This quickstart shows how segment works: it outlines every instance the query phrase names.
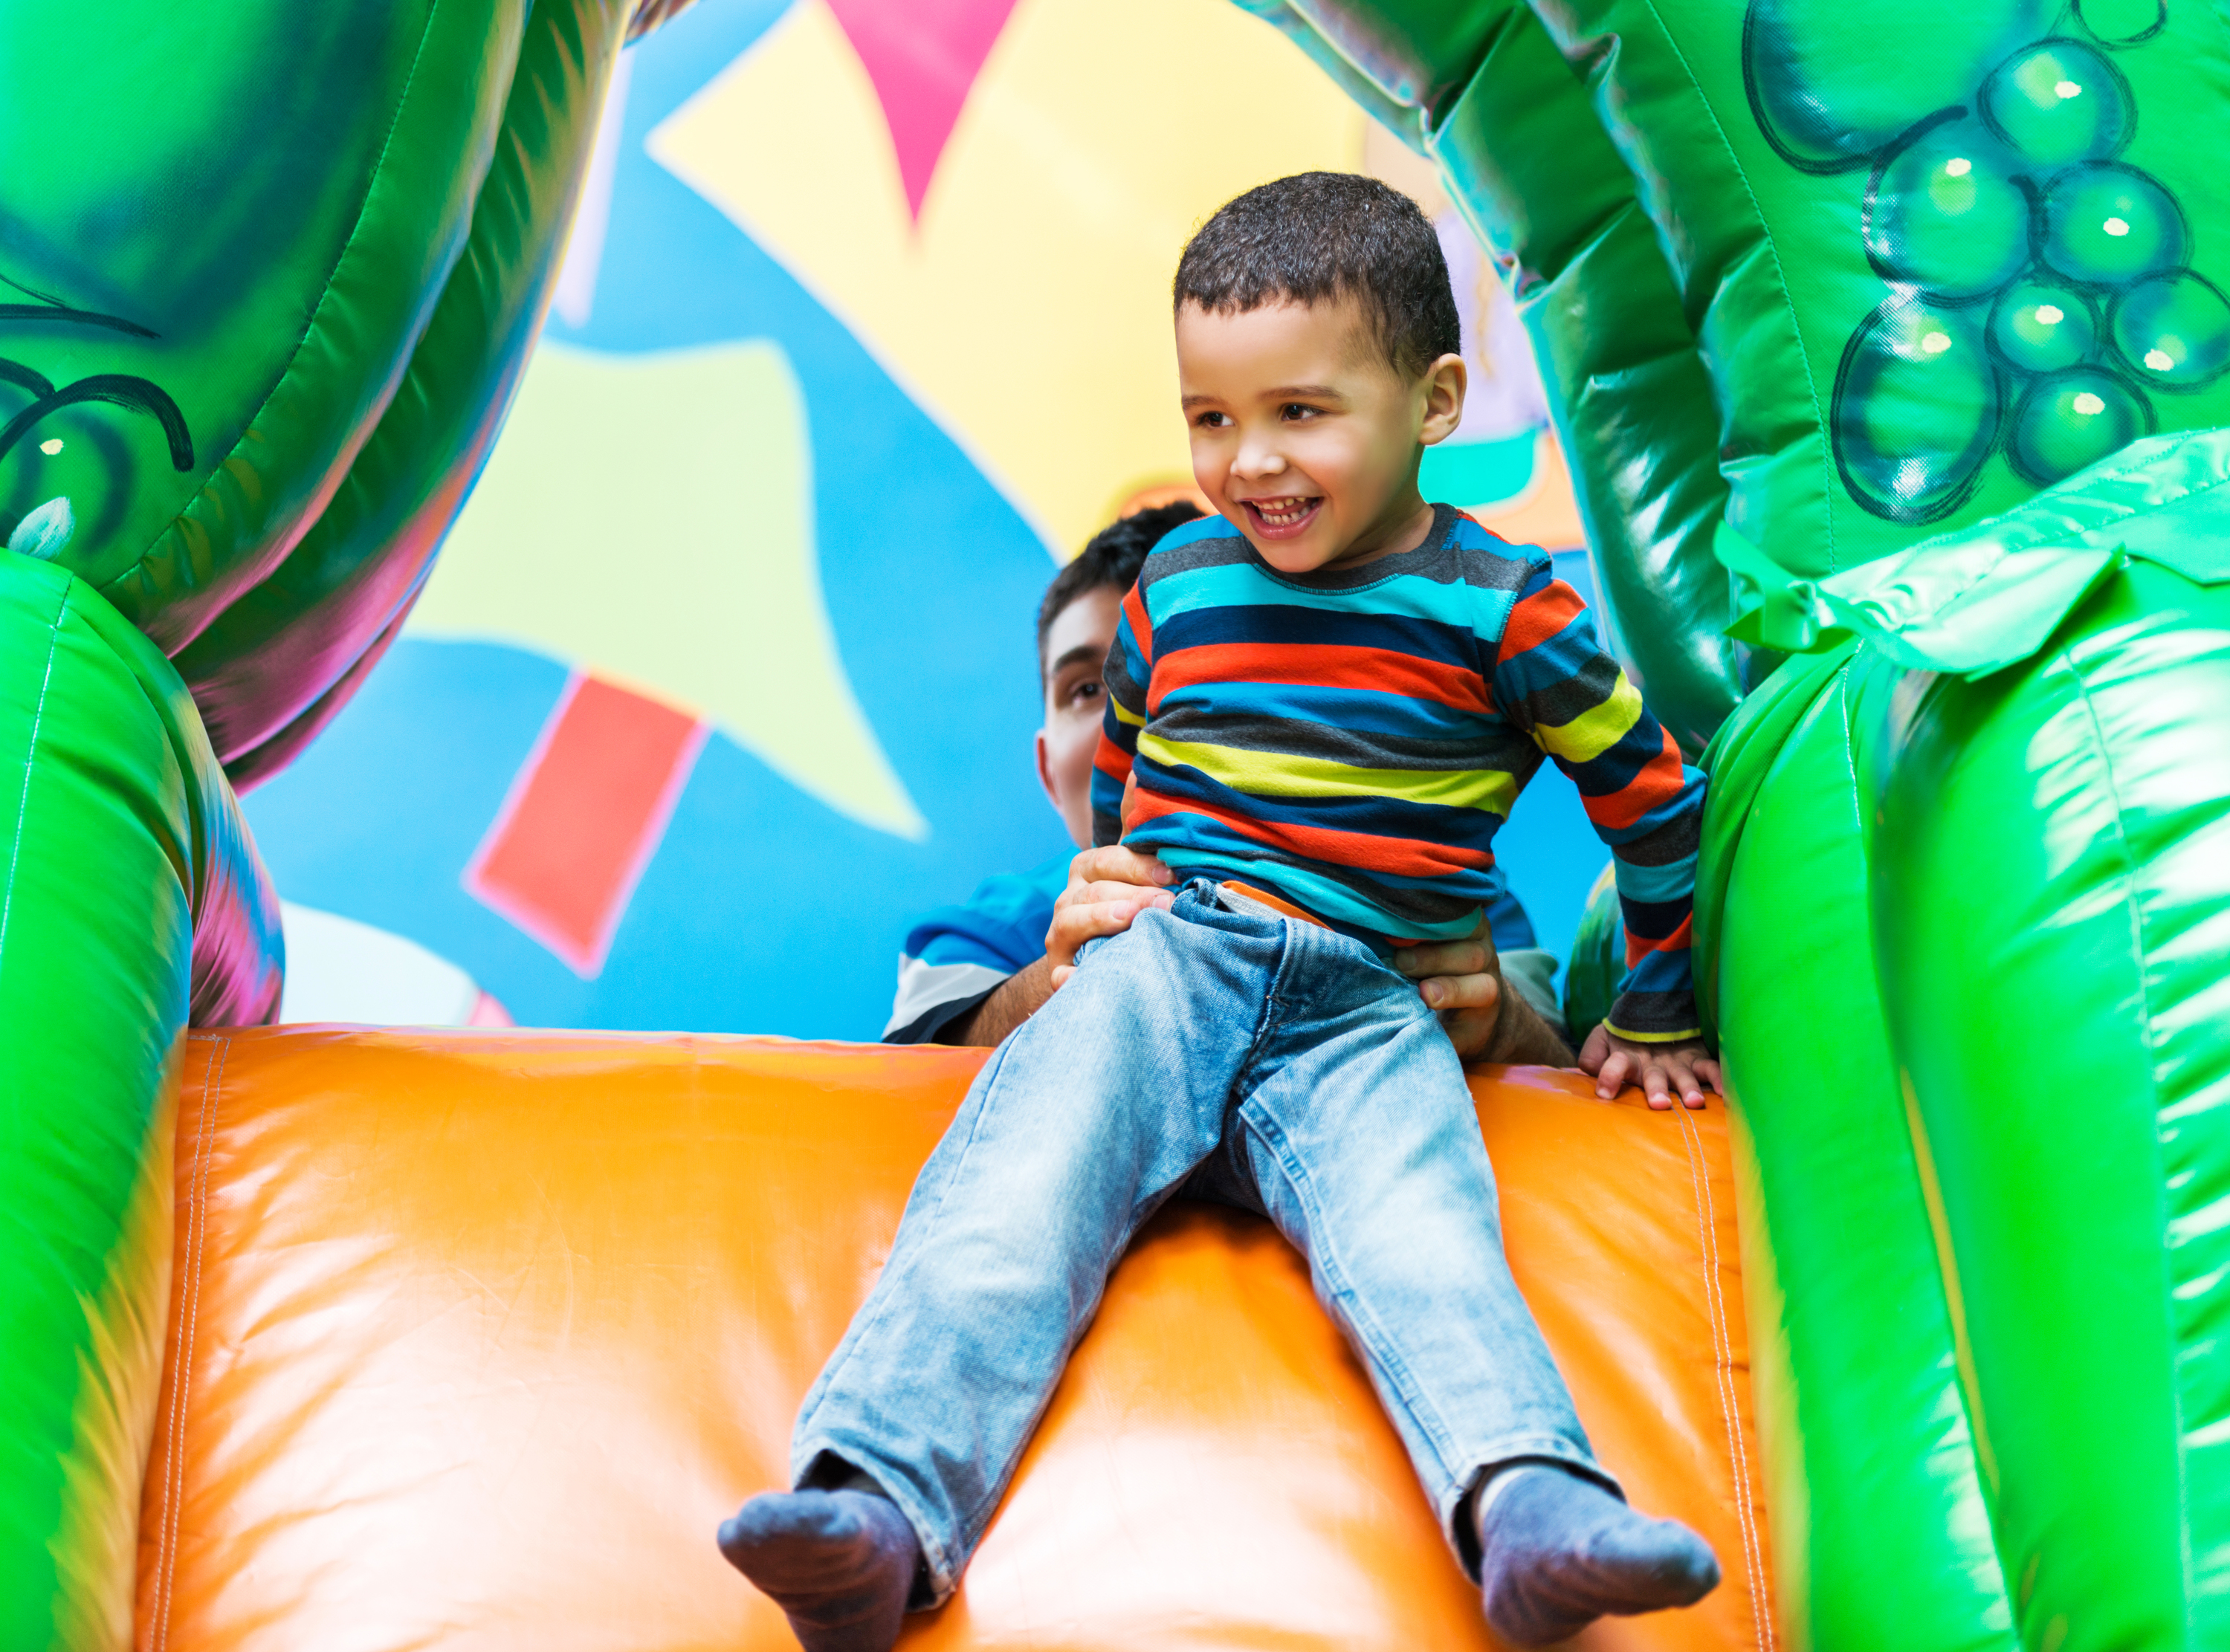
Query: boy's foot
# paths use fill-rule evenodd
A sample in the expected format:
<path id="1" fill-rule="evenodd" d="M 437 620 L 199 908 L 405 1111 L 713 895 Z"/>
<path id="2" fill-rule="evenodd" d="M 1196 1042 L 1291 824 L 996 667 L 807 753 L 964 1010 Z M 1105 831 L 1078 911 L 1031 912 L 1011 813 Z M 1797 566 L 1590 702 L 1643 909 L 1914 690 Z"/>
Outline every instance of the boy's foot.
<path id="1" fill-rule="evenodd" d="M 919 1562 L 920 1551 L 912 1527 L 893 1501 L 880 1495 L 856 1489 L 764 1495 L 754 1498 L 719 1529 L 718 1541 L 724 1556 L 785 1612 L 804 1652 L 887 1652 L 896 1641 Z"/>
<path id="2" fill-rule="evenodd" d="M 1556 1467 L 1528 1463 L 1501 1471 L 1478 1497 L 1477 1528 L 1482 1552 L 1481 1582 L 1484 1612 L 1495 1632 L 1517 1647 L 1541 1647 L 1565 1640 L 1602 1615 L 1629 1615 L 1691 1604 L 1718 1584 L 1720 1569 L 1708 1545 L 1677 1521 L 1643 1517 L 1595 1482 Z"/>

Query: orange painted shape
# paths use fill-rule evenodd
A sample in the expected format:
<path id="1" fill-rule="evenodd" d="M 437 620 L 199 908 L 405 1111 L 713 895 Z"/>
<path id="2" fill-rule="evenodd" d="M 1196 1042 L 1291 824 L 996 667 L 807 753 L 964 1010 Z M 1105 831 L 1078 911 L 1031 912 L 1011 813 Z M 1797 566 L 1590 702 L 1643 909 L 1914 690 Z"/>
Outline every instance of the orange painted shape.
<path id="1" fill-rule="evenodd" d="M 145 1652 L 399 1652 L 399 1649 L 770 1652 L 792 1644 L 778 1615 L 719 1559 L 712 1530 L 748 1494 L 783 1482 L 794 1409 L 883 1262 L 912 1179 L 963 1095 L 982 1052 L 571 1033 L 275 1031 L 190 1036 L 181 1094 L 175 1311 L 143 1515 L 137 1645 Z M 910 1627 L 906 1652 L 997 1647 L 1061 1652 L 1170 1648 L 1481 1652 L 1494 1646 L 1362 1372 L 1312 1297 L 1305 1266 L 1263 1221 L 1182 1202 L 1163 1212 L 1120 1267 L 958 1597 Z M 1524 1069 L 1476 1083 L 1513 1261 L 1602 1456 L 1642 1507 L 1689 1520 L 1718 1547 L 1728 1581 L 1693 1610 L 1602 1623 L 1576 1643 L 1591 1652 L 1701 1652 L 1769 1645 L 1724 1118 L 1597 1103 L 1574 1077 Z"/>
<path id="2" fill-rule="evenodd" d="M 671 707 L 594 677 L 577 675 L 569 682 L 463 876 L 467 890 L 538 941 L 585 979 L 597 974 L 637 882 L 661 839 L 707 733 L 704 723 Z"/>

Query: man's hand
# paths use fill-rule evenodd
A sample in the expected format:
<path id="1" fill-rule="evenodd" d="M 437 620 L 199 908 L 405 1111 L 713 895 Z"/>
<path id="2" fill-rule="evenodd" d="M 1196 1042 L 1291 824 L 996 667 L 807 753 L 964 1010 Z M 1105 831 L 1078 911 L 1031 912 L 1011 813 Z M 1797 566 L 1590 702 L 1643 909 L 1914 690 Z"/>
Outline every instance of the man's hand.
<path id="1" fill-rule="evenodd" d="M 1701 1042 L 1644 1043 L 1621 1038 L 1600 1024 L 1589 1034 L 1579 1057 L 1579 1067 L 1597 1079 L 1598 1097 L 1609 1100 L 1627 1083 L 1642 1087 L 1649 1108 L 1666 1111 L 1672 1107 L 1672 1092 L 1677 1090 L 1685 1106 L 1693 1109 L 1705 1107 L 1705 1088 L 1724 1096 L 1720 1065 Z"/>
<path id="2" fill-rule="evenodd" d="M 1175 899 L 1167 888 L 1174 880 L 1174 873 L 1157 858 L 1114 845 L 1082 850 L 1072 860 L 1067 887 L 1058 899 L 1045 943 L 1053 989 L 1058 990 L 1074 972 L 1075 953 L 1089 940 L 1125 931 L 1138 913 L 1150 908 L 1168 909 Z"/>
<path id="3" fill-rule="evenodd" d="M 1472 939 L 1397 948 L 1392 961 L 1396 970 L 1417 981 L 1425 1003 L 1436 1011 L 1460 1057 L 1467 1064 L 1498 1063 L 1566 1065 L 1573 1059 L 1570 1051 L 1519 993 L 1505 986 L 1486 916 L 1483 913 Z"/>

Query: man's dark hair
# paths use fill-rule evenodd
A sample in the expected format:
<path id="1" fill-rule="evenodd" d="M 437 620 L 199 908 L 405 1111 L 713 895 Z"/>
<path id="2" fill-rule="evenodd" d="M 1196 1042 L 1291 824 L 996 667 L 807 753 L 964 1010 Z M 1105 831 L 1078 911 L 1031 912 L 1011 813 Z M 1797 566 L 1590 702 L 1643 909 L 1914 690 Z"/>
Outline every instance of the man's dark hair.
<path id="1" fill-rule="evenodd" d="M 1089 541 L 1082 551 L 1056 575 L 1041 600 L 1037 623 L 1037 643 L 1041 674 L 1046 665 L 1045 649 L 1053 624 L 1065 609 L 1090 591 L 1106 586 L 1125 594 L 1136 582 L 1142 562 L 1156 543 L 1173 529 L 1203 514 L 1190 500 L 1179 500 L 1140 510 L 1104 528 Z"/>
<path id="2" fill-rule="evenodd" d="M 1355 299 L 1389 363 L 1405 378 L 1413 378 L 1440 356 L 1461 351 L 1460 322 L 1444 255 L 1432 224 L 1411 198 L 1374 179 L 1353 174 L 1317 171 L 1294 175 L 1254 188 L 1225 204 L 1195 233 L 1182 254 L 1174 282 L 1174 306 L 1180 311 L 1189 301 L 1212 313 L 1241 313 L 1286 300 L 1308 304 Z"/>

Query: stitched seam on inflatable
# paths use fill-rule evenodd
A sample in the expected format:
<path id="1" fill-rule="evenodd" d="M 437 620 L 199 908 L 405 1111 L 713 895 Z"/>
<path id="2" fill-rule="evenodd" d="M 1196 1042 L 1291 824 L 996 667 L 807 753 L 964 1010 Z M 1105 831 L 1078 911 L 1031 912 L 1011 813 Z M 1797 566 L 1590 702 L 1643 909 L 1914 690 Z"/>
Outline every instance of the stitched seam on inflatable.
<path id="1" fill-rule="evenodd" d="M 68 587 L 66 583 L 54 620 L 49 623 L 49 646 L 24 757 L 24 773 L 12 838 L 5 895 L 0 898 L 0 960 L 4 960 L 6 938 L 12 910 L 12 897 L 20 863 L 21 848 L 28 814 L 28 804 L 46 699 L 50 687 L 54 660 L 58 646 L 61 625 L 68 609 Z"/>
<path id="2" fill-rule="evenodd" d="M 1834 468 L 1827 450 L 1828 412 L 1822 405 L 1785 273 L 1788 267 L 1782 259 L 1769 224 L 1714 107 L 1711 104 L 1685 53 L 1682 51 L 1653 0 L 1643 0 L 1716 133 L 1730 165 L 1755 215 L 1765 250 L 1783 279 L 1778 282 L 1782 305 L 1788 316 L 1798 361 L 1801 367 L 1822 448 L 1823 498 L 1828 574 L 1836 572 L 1834 505 Z"/>
<path id="3" fill-rule="evenodd" d="M 100 594 L 111 600 L 118 587 L 142 571 L 151 553 L 177 530 L 196 505 L 206 498 L 217 477 L 226 472 L 231 460 L 242 452 L 275 396 L 285 385 L 331 305 L 333 279 L 358 242 L 395 137 L 424 61 L 424 53 L 442 1 L 435 0 L 429 8 L 418 45 L 414 51 L 411 68 L 396 99 L 387 133 L 383 136 L 378 157 L 369 171 L 357 218 L 333 262 L 325 272 L 320 286 L 319 301 L 295 345 L 256 407 L 239 440 L 213 467 L 203 485 L 172 518 L 151 539 L 146 549 L 132 562 L 100 587 Z M 243 584 L 234 601 L 258 587 L 287 559 L 282 556 L 255 579 Z M 229 603 L 209 614 L 194 631 L 195 637 L 222 616 Z M 165 647 L 164 652 L 174 657 L 191 643 L 193 636 L 178 640 L 175 647 Z M 360 421 L 367 440 L 370 434 L 378 421 L 375 416 Z M 306 519 L 304 532 L 323 514 L 324 503 Z M 196 591 L 206 591 L 207 585 L 195 585 L 173 595 L 175 598 Z M 346 473 L 346 467 L 341 467 L 335 483 L 336 490 Z M 409 342 L 414 351 L 416 341 L 416 334 Z M 403 378 L 398 373 L 396 385 L 399 388 Z"/>
<path id="4" fill-rule="evenodd" d="M 184 1467 L 184 1436 L 206 1226 L 206 1196 L 216 1100 L 231 1039 L 218 1038 L 204 1077 L 196 1148 L 196 1161 L 189 1193 L 190 1224 L 184 1275 L 187 1282 L 180 1295 L 172 1364 L 173 1381 L 164 1481 L 164 1508 L 158 1563 L 158 1581 L 153 1642 L 156 1652 L 167 1647 Z"/>
<path id="5" fill-rule="evenodd" d="M 1761 1544 L 1756 1528 L 1749 1463 L 1739 1426 L 1739 1403 L 1734 1383 L 1731 1338 L 1720 1280 L 1720 1260 L 1717 1245 L 1715 1206 L 1711 1199 L 1698 1128 L 1684 1107 L 1679 1110 L 1696 1195 L 1699 1238 L 1705 1264 L 1705 1294 L 1713 1341 L 1715 1375 L 1736 1482 L 1735 1501 L 1757 1643 L 1770 1652 L 1774 1638 L 1766 1600 Z"/>

